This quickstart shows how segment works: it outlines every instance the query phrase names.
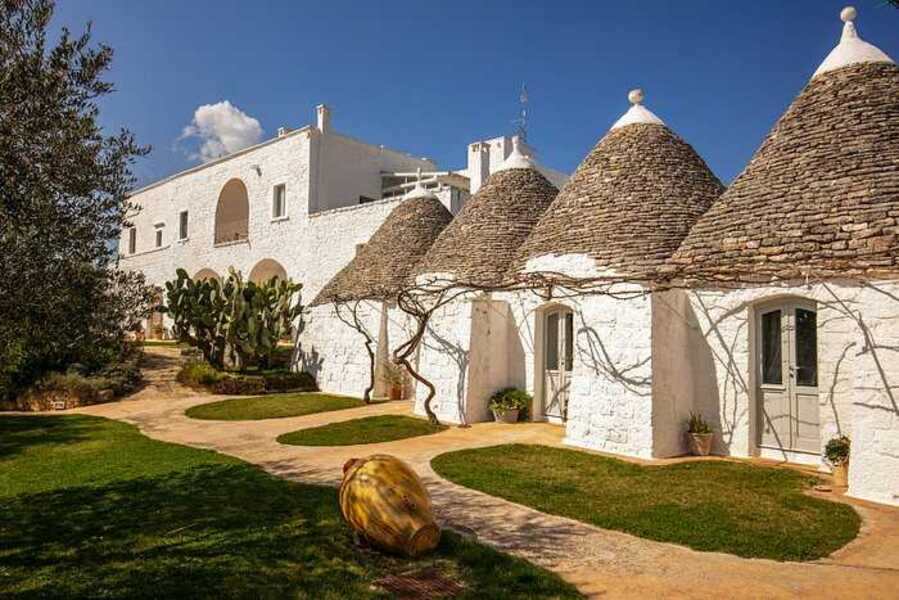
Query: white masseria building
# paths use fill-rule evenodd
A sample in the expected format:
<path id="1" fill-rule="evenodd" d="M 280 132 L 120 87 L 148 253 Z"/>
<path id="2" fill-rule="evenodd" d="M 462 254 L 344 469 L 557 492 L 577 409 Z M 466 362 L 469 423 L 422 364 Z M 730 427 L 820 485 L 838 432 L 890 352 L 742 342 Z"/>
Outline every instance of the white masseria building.
<path id="1" fill-rule="evenodd" d="M 368 380 L 368 359 L 359 334 L 338 320 L 322 289 L 339 288 L 359 261 L 370 279 L 380 252 L 368 252 L 364 261 L 353 260 L 358 244 L 392 238 L 384 228 L 423 211 L 408 210 L 386 219 L 405 200 L 383 194 L 395 180 L 408 185 L 407 201 L 437 197 L 455 217 L 432 234 L 433 244 L 409 270 L 416 277 L 454 278 L 480 287 L 436 312 L 417 357 L 417 369 L 438 387 L 433 407 L 442 420 L 459 423 L 488 420 L 487 398 L 499 388 L 516 385 L 534 394 L 531 418 L 559 423 L 570 445 L 649 459 L 683 454 L 685 421 L 691 410 L 701 414 L 715 427 L 717 455 L 770 458 L 827 467 L 822 458 L 824 444 L 838 434 L 852 438 L 849 495 L 899 506 L 899 68 L 885 53 L 857 37 L 854 10 L 846 9 L 841 41 L 813 74 L 741 174 L 725 189 L 696 152 L 643 104 L 642 92 L 630 94 L 631 107 L 600 139 L 569 180 L 536 165 L 531 149 L 504 138 L 471 145 L 465 172 L 439 172 L 434 164 L 328 134 L 326 111 L 317 124 L 174 177 L 133 196 L 145 209 L 137 219 L 138 245 L 122 264 L 143 270 L 155 283 L 170 278 L 177 266 L 223 274 L 230 264 L 248 272 L 262 260 L 276 261 L 287 275 L 303 282 L 313 303 L 307 328 L 298 343 L 301 367 L 314 372 L 323 390 L 360 395 Z M 407 334 L 408 321 L 391 300 L 359 292 L 366 323 L 378 339 L 380 360 Z M 251 200 L 246 237 L 215 243 L 216 216 L 236 177 Z M 373 166 L 352 185 L 340 177 L 342 146 L 357 144 Z M 607 279 L 626 298 L 566 293 L 565 278 Z M 501 291 L 502 284 L 535 273 L 551 283 L 536 290 Z M 287 185 L 287 219 L 271 214 L 281 184 Z M 178 212 L 190 210 L 187 241 L 177 240 Z M 413 171 L 423 169 L 429 190 L 414 187 Z M 410 389 L 420 414 L 424 388 Z M 160 249 L 153 246 L 154 229 L 165 229 Z M 459 189 L 462 200 L 454 205 L 446 190 Z M 359 195 L 375 199 L 360 206 Z"/>

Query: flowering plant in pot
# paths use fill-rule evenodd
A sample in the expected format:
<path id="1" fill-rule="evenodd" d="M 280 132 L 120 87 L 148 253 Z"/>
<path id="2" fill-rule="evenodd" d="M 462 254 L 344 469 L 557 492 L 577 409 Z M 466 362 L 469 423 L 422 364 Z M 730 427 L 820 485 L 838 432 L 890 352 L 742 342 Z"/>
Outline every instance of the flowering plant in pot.
<path id="1" fill-rule="evenodd" d="M 491 398 L 488 405 L 493 414 L 496 421 L 506 423 L 513 423 L 519 420 L 521 415 L 530 405 L 532 398 L 526 391 L 511 387 L 497 391 Z"/>
<path id="2" fill-rule="evenodd" d="M 825 457 L 827 462 L 833 466 L 833 474 L 834 486 L 839 487 L 848 487 L 848 474 L 851 440 L 846 436 L 839 436 L 829 440 L 825 447 Z"/>
<path id="3" fill-rule="evenodd" d="M 690 449 L 690 453 L 696 456 L 706 456 L 710 455 L 713 438 L 713 428 L 705 421 L 701 415 L 691 412 L 688 422 L 687 433 L 687 439 Z"/>
<path id="4" fill-rule="evenodd" d="M 389 400 L 402 400 L 404 396 L 404 389 L 407 381 L 407 377 L 403 367 L 395 363 L 388 361 L 384 367 L 384 378 L 389 387 Z"/>

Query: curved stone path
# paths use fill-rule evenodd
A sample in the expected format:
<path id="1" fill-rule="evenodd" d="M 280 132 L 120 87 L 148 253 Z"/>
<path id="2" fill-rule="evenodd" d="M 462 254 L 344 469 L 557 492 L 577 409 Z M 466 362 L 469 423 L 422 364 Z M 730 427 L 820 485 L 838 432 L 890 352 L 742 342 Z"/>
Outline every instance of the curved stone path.
<path id="1" fill-rule="evenodd" d="M 344 464 L 349 458 L 380 452 L 390 453 L 407 461 L 422 475 L 432 495 L 436 512 L 443 524 L 497 548 L 522 557 L 560 574 L 590 598 L 895 598 L 899 597 L 899 510 L 851 500 L 865 521 L 860 537 L 827 559 L 809 563 L 786 563 L 757 559 L 744 559 L 725 554 L 697 552 L 681 546 L 656 542 L 550 515 L 441 480 L 430 467 L 430 460 L 438 454 L 458 449 L 517 442 L 561 446 L 562 429 L 537 423 L 510 425 L 486 423 L 467 428 L 452 428 L 439 434 L 380 444 L 327 448 L 313 448 L 282 445 L 274 441 L 281 433 L 376 414 L 409 414 L 412 408 L 405 401 L 291 418 L 236 422 L 193 420 L 183 414 L 187 408 L 217 399 L 185 388 L 171 380 L 181 358 L 169 348 L 148 348 L 147 377 L 150 383 L 144 390 L 124 401 L 68 411 L 117 419 L 137 425 L 146 435 L 159 440 L 215 450 L 251 462 L 282 478 L 308 483 L 338 485 Z"/>

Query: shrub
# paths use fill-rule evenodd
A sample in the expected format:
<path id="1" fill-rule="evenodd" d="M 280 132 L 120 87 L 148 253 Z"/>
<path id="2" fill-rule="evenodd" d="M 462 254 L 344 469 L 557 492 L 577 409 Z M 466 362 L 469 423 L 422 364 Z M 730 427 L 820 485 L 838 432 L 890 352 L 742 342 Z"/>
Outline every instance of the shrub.
<path id="1" fill-rule="evenodd" d="M 532 401 L 532 397 L 525 391 L 514 387 L 510 387 L 497 391 L 490 399 L 488 407 L 498 415 L 503 415 L 507 412 L 515 410 L 521 411 L 518 417 L 523 418 Z"/>
<path id="2" fill-rule="evenodd" d="M 264 394 L 266 390 L 265 379 L 260 376 L 222 374 L 222 377 L 213 385 L 213 389 L 216 394 L 229 395 L 257 395 Z"/>
<path id="3" fill-rule="evenodd" d="M 314 378 L 310 373 L 304 372 L 267 372 L 262 374 L 266 392 L 303 391 L 318 391 L 318 387 Z"/>
<path id="4" fill-rule="evenodd" d="M 839 436 L 829 440 L 825 447 L 825 459 L 833 466 L 839 466 L 848 463 L 850 456 L 850 439 L 846 436 Z"/>
<path id="5" fill-rule="evenodd" d="M 701 415 L 691 411 L 687 430 L 688 434 L 709 434 L 714 433 L 709 423 L 705 421 Z"/>
<path id="6" fill-rule="evenodd" d="M 220 379 L 227 375 L 217 370 L 207 362 L 199 360 L 189 360 L 182 368 L 176 376 L 177 381 L 186 385 L 203 386 L 215 385 Z"/>
<path id="7" fill-rule="evenodd" d="M 44 376 L 34 387 L 36 392 L 61 392 L 78 398 L 81 402 L 86 404 L 94 402 L 98 399 L 101 391 L 107 389 L 112 389 L 112 382 L 105 377 L 97 376 L 87 376 L 74 372 L 61 373 L 55 372 Z"/>

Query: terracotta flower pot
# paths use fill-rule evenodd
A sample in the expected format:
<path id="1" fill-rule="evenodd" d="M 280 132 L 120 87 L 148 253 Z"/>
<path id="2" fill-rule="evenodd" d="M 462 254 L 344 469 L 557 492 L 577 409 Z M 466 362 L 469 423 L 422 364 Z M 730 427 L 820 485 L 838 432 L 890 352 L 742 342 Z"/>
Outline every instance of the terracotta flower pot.
<path id="1" fill-rule="evenodd" d="M 403 386 L 395 384 L 390 386 L 389 393 L 389 398 L 391 401 L 402 400 L 403 398 Z"/>
<path id="2" fill-rule="evenodd" d="M 832 477 L 833 475 L 833 485 L 836 487 L 848 487 L 848 471 L 849 467 L 847 463 L 836 465 L 833 468 Z"/>
<path id="3" fill-rule="evenodd" d="M 690 453 L 695 456 L 706 456 L 710 455 L 714 434 L 710 433 L 704 434 L 692 433 L 688 433 L 687 437 Z"/>
<path id="4" fill-rule="evenodd" d="M 502 414 L 498 414 L 497 411 L 493 410 L 494 418 L 496 422 L 507 423 L 514 423 L 518 421 L 520 411 L 517 409 L 512 410 L 507 410 Z"/>

